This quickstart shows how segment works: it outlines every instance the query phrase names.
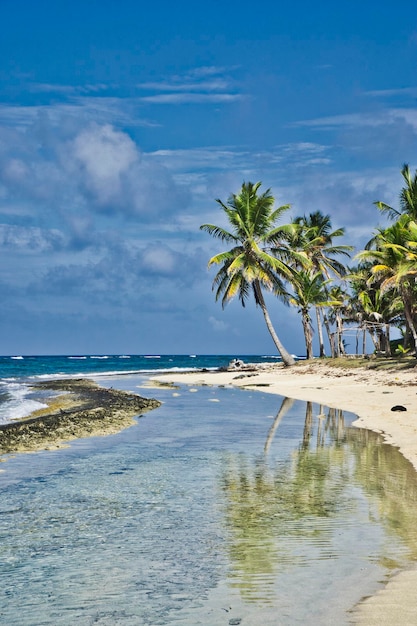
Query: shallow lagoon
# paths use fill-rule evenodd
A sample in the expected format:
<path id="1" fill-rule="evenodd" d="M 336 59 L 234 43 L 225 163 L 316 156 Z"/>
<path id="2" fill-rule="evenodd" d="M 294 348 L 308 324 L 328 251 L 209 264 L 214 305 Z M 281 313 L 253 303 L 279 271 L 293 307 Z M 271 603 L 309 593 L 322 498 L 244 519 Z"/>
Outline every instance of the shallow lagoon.
<path id="1" fill-rule="evenodd" d="M 217 626 L 240 623 L 244 626 L 288 624 L 350 624 L 353 616 L 349 611 L 361 598 L 374 592 L 390 573 L 413 562 L 417 555 L 417 477 L 412 467 L 395 449 L 382 443 L 375 434 L 348 427 L 354 416 L 302 402 L 291 403 L 271 394 L 218 388 L 138 389 L 143 379 L 135 375 L 100 380 L 100 383 L 153 396 L 163 401 L 162 407 L 143 416 L 135 426 L 115 436 L 78 441 L 63 450 L 16 456 L 2 466 L 0 517 L 1 596 L 0 622 L 18 626 L 90 624 L 131 626 L 169 624 Z"/>

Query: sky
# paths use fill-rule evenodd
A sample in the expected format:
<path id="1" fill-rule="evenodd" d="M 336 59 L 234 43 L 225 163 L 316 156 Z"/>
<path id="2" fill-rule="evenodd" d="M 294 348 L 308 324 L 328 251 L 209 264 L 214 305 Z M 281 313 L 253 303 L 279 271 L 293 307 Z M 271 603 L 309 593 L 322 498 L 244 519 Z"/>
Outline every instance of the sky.
<path id="1" fill-rule="evenodd" d="M 373 203 L 379 199 L 398 207 L 402 164 L 417 168 L 417 5 L 414 1 L 297 1 L 290 3 L 279 0 L 238 1 L 138 0 L 0 0 L 0 354 L 277 354 L 260 312 L 253 304 L 244 309 L 234 300 L 223 311 L 211 288 L 215 270 L 207 270 L 207 259 L 224 249 L 224 244 L 198 229 L 205 222 L 227 226 L 215 198 L 225 200 L 246 181 L 262 181 L 261 191 L 270 187 L 278 205 L 291 204 L 284 221 L 318 210 L 331 216 L 333 228 L 346 228 L 344 241 L 360 250 L 383 220 Z M 268 303 L 273 323 L 286 348 L 297 355 L 305 353 L 300 314 L 270 297 Z"/>

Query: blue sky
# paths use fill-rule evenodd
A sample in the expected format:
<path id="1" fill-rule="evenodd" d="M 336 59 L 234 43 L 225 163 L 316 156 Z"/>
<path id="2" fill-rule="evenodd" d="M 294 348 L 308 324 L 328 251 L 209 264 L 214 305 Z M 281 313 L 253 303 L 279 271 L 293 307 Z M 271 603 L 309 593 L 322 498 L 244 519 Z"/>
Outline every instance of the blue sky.
<path id="1" fill-rule="evenodd" d="M 233 302 L 223 311 L 212 295 L 207 259 L 223 247 L 198 228 L 204 222 L 223 223 L 215 198 L 225 199 L 245 181 L 262 181 L 264 188 L 271 187 L 278 204 L 291 204 L 290 218 L 317 210 L 331 214 L 333 227 L 346 227 L 346 242 L 361 248 L 382 218 L 372 203 L 380 199 L 396 205 L 401 183 L 400 169 L 404 161 L 417 168 L 417 5 L 413 2 L 283 2 L 157 1 L 151 3 L 129 0 L 54 1 L 0 0 L 0 258 L 0 354 L 115 353 L 275 353 L 259 310 Z M 295 354 L 305 351 L 299 314 L 270 299 L 270 315 L 286 347 Z"/>

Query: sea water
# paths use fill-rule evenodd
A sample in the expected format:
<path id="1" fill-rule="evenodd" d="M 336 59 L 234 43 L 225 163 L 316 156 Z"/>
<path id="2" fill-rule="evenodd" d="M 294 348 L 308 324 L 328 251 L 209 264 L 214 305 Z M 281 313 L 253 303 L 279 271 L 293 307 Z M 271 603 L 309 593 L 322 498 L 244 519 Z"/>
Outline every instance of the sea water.
<path id="1" fill-rule="evenodd" d="M 416 507 L 417 482 L 413 467 L 393 448 L 382 443 L 375 434 L 349 427 L 354 416 L 309 403 L 293 402 L 266 393 L 208 387 L 144 388 L 146 376 L 128 373 L 122 377 L 100 376 L 100 383 L 158 398 L 163 406 L 142 416 L 135 425 L 114 436 L 78 440 L 65 449 L 8 457 L 0 477 L 0 623 L 22 626 L 89 624 L 135 626 L 161 625 L 250 626 L 308 624 L 350 624 L 352 608 L 362 597 L 374 593 L 392 572 L 413 563 L 417 555 Z"/>
<path id="2" fill-rule="evenodd" d="M 30 383 L 45 379 L 69 377 L 92 377 L 96 378 L 110 375 L 149 374 L 174 371 L 192 371 L 204 369 L 212 370 L 227 366 L 231 360 L 237 358 L 247 363 L 266 363 L 272 361 L 280 361 L 278 357 L 271 356 L 223 355 L 96 355 L 28 356 L 18 355 L 14 356 L 0 356 L 0 424 L 27 416 L 33 411 L 45 407 L 44 399 L 45 393 L 31 388 Z"/>

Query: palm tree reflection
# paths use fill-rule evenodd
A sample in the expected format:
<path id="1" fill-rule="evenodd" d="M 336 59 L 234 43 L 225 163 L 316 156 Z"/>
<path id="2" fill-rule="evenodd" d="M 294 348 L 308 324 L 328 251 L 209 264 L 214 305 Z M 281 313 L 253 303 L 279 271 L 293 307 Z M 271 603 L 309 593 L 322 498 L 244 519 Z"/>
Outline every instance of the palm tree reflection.
<path id="1" fill-rule="evenodd" d="M 229 457 L 221 481 L 226 503 L 225 520 L 230 535 L 231 585 L 237 587 L 247 601 L 272 603 L 276 595 L 275 582 L 280 571 L 308 562 L 312 544 L 317 558 L 331 558 L 334 528 L 330 520 L 338 518 L 339 526 L 352 512 L 352 504 L 347 491 L 351 485 L 359 486 L 366 496 L 371 517 L 377 523 L 382 524 L 387 532 L 401 538 L 407 546 L 409 558 L 417 559 L 417 534 L 415 522 L 417 510 L 417 476 L 411 465 L 393 448 L 384 444 L 378 435 L 351 427 L 345 427 L 343 411 L 321 407 L 315 416 L 313 403 L 305 403 L 305 422 L 299 446 L 287 460 L 270 461 L 268 455 L 279 426 L 294 403 L 285 397 L 266 439 L 263 456 L 256 459 L 233 455 Z M 381 562 L 387 561 L 386 555 L 380 554 Z"/>

